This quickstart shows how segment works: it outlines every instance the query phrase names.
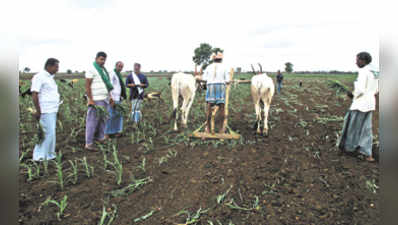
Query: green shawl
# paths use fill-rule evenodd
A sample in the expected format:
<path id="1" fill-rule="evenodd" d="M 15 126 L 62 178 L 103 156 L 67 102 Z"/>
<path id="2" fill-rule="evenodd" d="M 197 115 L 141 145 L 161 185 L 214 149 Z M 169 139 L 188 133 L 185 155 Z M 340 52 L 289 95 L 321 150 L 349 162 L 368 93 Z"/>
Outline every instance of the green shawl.
<path id="1" fill-rule="evenodd" d="M 105 84 L 108 91 L 109 93 L 112 89 L 113 91 L 113 86 L 110 81 L 109 75 L 106 69 L 104 68 L 106 67 L 101 68 L 95 61 L 93 64 L 97 71 L 100 75 L 102 79 Z M 105 70 L 105 74 L 104 72 Z"/>
<path id="2" fill-rule="evenodd" d="M 119 82 L 121 87 L 121 97 L 123 97 L 123 99 L 127 99 L 126 90 L 125 83 L 124 85 L 123 79 L 121 73 L 116 70 L 116 69 L 115 67 L 114 71 L 118 77 L 119 78 Z"/>

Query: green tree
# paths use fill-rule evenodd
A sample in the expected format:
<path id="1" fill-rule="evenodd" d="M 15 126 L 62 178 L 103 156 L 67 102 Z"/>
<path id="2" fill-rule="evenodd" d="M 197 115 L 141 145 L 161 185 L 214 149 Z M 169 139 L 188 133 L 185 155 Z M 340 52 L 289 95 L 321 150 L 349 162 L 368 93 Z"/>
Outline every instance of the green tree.
<path id="1" fill-rule="evenodd" d="M 70 69 L 68 69 L 67 72 L 67 74 L 72 74 L 72 70 Z"/>
<path id="2" fill-rule="evenodd" d="M 288 62 L 286 63 L 285 64 L 285 71 L 289 73 L 293 72 L 293 64 L 289 62 Z"/>
<path id="3" fill-rule="evenodd" d="M 30 68 L 29 67 L 25 67 L 23 71 L 25 73 L 26 73 L 30 72 Z"/>
<path id="4" fill-rule="evenodd" d="M 212 46 L 210 44 L 206 43 L 201 43 L 199 47 L 194 50 L 194 53 L 193 60 L 196 65 L 201 65 L 201 66 L 203 70 L 209 65 L 213 62 L 212 61 L 210 58 L 210 57 L 212 53 L 223 52 L 223 50 L 219 48 L 212 48 Z"/>

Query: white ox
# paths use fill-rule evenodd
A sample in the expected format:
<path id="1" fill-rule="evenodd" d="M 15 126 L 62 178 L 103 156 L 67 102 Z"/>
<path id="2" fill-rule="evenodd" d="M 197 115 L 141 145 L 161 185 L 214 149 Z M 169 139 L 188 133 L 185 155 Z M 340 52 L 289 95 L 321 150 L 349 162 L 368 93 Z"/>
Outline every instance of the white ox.
<path id="1" fill-rule="evenodd" d="M 261 73 L 256 75 L 251 78 L 251 90 L 252 98 L 254 103 L 256 116 L 256 122 L 255 127 L 257 127 L 257 133 L 261 134 L 260 125 L 261 127 L 261 108 L 260 104 L 262 101 L 263 105 L 264 117 L 264 123 L 263 134 L 268 137 L 268 117 L 270 105 L 274 94 L 275 89 L 274 84 L 272 78 L 265 73 Z"/>
<path id="2" fill-rule="evenodd" d="M 179 97 L 182 97 L 183 100 L 181 108 L 181 121 L 184 128 L 188 127 L 187 126 L 188 115 L 191 107 L 194 100 L 196 91 L 198 86 L 195 79 L 193 75 L 180 72 L 172 75 L 171 82 L 171 88 L 173 104 L 173 112 L 172 117 L 174 120 L 174 130 L 177 131 L 178 129 L 177 125 L 178 115 L 178 109 Z"/>

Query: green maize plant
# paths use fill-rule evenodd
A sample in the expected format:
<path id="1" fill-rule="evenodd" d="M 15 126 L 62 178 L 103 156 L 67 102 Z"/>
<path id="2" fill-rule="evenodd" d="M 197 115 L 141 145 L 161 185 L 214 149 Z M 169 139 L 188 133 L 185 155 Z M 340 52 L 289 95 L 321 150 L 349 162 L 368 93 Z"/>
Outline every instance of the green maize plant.
<path id="1" fill-rule="evenodd" d="M 182 210 L 176 214 L 176 216 L 183 215 L 181 214 L 185 214 L 187 215 L 186 222 L 183 224 L 197 224 L 195 223 L 199 222 L 200 218 L 201 215 L 206 213 L 210 210 L 209 209 L 205 210 L 202 210 L 202 208 L 200 208 L 192 215 L 190 214 L 192 213 L 187 210 Z"/>
<path id="2" fill-rule="evenodd" d="M 62 153 L 60 150 L 58 154 L 57 154 L 55 163 L 56 165 L 58 178 L 58 182 L 62 191 L 64 189 L 64 185 L 63 170 L 62 172 L 63 167 L 62 164 L 63 164 L 61 159 L 62 157 Z"/>
<path id="3" fill-rule="evenodd" d="M 113 146 L 113 154 L 112 152 L 113 158 L 113 162 L 111 162 L 107 160 L 107 164 L 109 164 L 113 167 L 115 171 L 107 171 L 113 173 L 116 177 L 116 182 L 119 186 L 120 185 L 122 181 L 123 167 L 121 163 L 118 158 L 117 151 L 115 146 Z"/>
<path id="4" fill-rule="evenodd" d="M 91 105 L 88 107 L 93 107 L 95 109 L 97 118 L 98 118 L 104 121 L 105 119 L 106 121 L 107 115 L 108 117 L 105 107 L 97 105 Z"/>
<path id="5" fill-rule="evenodd" d="M 233 185 L 230 186 L 230 187 L 225 193 L 218 195 L 216 199 L 218 204 L 221 204 L 223 201 L 226 195 L 230 192 L 233 187 Z"/>
<path id="6" fill-rule="evenodd" d="M 113 209 L 114 208 L 112 212 L 108 212 L 107 213 L 106 208 L 104 205 L 103 208 L 102 215 L 100 220 L 98 224 L 99 225 L 111 225 L 116 217 L 117 213 L 117 206 L 114 204 L 112 204 Z M 107 222 L 107 223 L 104 222 L 108 221 Z"/>
<path id="7" fill-rule="evenodd" d="M 159 165 L 160 165 L 168 161 L 168 158 L 164 156 L 162 156 L 159 160 Z"/>
<path id="8" fill-rule="evenodd" d="M 31 161 L 33 165 L 32 168 L 35 168 L 34 172 L 32 169 L 32 173 L 33 177 L 40 177 L 40 165 L 36 162 L 32 160 L 29 161 Z"/>
<path id="9" fill-rule="evenodd" d="M 141 163 L 138 167 L 139 168 L 143 170 L 145 172 L 146 171 L 145 168 L 146 162 L 146 158 L 144 157 Z"/>
<path id="10" fill-rule="evenodd" d="M 157 212 L 155 210 L 151 210 L 150 212 L 140 217 L 133 220 L 134 223 L 140 222 L 145 220 L 150 217 L 155 213 L 153 212 Z"/>
<path id="11" fill-rule="evenodd" d="M 86 176 L 89 178 L 94 175 L 94 168 L 93 166 L 89 166 L 88 162 L 87 164 L 87 159 L 86 157 L 82 157 L 84 158 L 79 160 L 82 162 L 82 163 L 85 169 Z"/>
<path id="12" fill-rule="evenodd" d="M 379 187 L 376 183 L 374 179 L 372 180 L 367 180 L 366 182 L 366 186 L 369 191 L 375 194 L 376 194 L 378 189 L 379 189 Z"/>
<path id="13" fill-rule="evenodd" d="M 127 186 L 120 189 L 114 190 L 110 192 L 110 195 L 113 197 L 125 196 L 130 194 L 137 190 L 140 187 L 144 185 L 153 181 L 154 180 L 150 177 L 145 177 L 147 178 L 139 179 L 134 179 L 132 183 Z"/>
<path id="14" fill-rule="evenodd" d="M 268 184 L 264 184 L 265 189 L 262 193 L 262 195 L 272 194 L 276 193 L 275 186 L 276 184 L 275 183 L 271 185 Z"/>
<path id="15" fill-rule="evenodd" d="M 256 199 L 255 200 L 251 208 L 248 208 L 242 207 L 236 204 L 233 198 L 232 197 L 230 201 L 225 204 L 232 209 L 243 210 L 245 211 L 258 210 L 260 209 L 259 203 L 259 199 L 258 196 L 255 196 Z"/>
<path id="16" fill-rule="evenodd" d="M 48 170 L 48 160 L 47 159 L 43 161 L 44 172 L 47 177 L 49 175 Z"/>
<path id="17" fill-rule="evenodd" d="M 104 168 L 106 171 L 109 162 L 107 158 L 107 152 L 103 147 L 102 145 L 99 145 L 99 147 L 101 151 L 103 154 Z"/>
<path id="18" fill-rule="evenodd" d="M 69 160 L 70 166 L 71 164 L 72 171 L 70 175 L 65 178 L 68 179 L 71 177 L 72 177 L 72 183 L 75 184 L 77 183 L 78 179 L 78 175 L 77 160 L 74 161 L 74 162 L 71 160 Z"/>
<path id="19" fill-rule="evenodd" d="M 63 124 L 61 120 L 56 121 L 58 122 L 58 126 L 61 132 L 63 132 L 64 128 Z"/>
<path id="20" fill-rule="evenodd" d="M 23 161 L 24 157 L 29 151 L 22 151 L 21 156 L 19 158 L 19 162 L 21 163 Z"/>
<path id="21" fill-rule="evenodd" d="M 67 206 L 67 195 L 65 195 L 63 199 L 59 202 L 56 201 L 51 199 L 51 196 L 48 197 L 42 204 L 43 206 L 47 206 L 50 203 L 56 205 L 58 207 L 57 218 L 60 222 L 61 220 L 61 218 Z"/>
<path id="22" fill-rule="evenodd" d="M 330 122 L 340 122 L 344 121 L 344 118 L 340 116 L 338 116 L 332 115 L 334 116 L 326 117 L 318 117 L 314 119 L 317 122 L 322 124 L 326 124 Z"/>
<path id="23" fill-rule="evenodd" d="M 31 168 L 29 165 L 25 164 L 21 164 L 21 167 L 25 167 L 27 169 L 27 173 L 28 177 L 27 179 L 29 182 L 33 180 L 32 166 Z"/>
<path id="24" fill-rule="evenodd" d="M 338 95 L 341 92 L 345 93 L 350 92 L 348 87 L 337 80 L 328 80 L 329 87 L 335 89 Z"/>

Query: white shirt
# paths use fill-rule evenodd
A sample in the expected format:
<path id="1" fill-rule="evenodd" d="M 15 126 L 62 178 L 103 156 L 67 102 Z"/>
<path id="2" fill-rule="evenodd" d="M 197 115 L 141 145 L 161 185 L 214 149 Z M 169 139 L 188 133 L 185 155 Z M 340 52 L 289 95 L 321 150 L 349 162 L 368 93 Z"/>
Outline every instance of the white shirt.
<path id="1" fill-rule="evenodd" d="M 230 81 L 230 70 L 222 63 L 213 63 L 209 65 L 204 72 L 203 75 L 202 79 L 208 82 L 206 83 L 208 84 L 221 83 L 225 84 L 225 83 Z"/>
<path id="2" fill-rule="evenodd" d="M 377 94 L 379 90 L 378 83 L 378 79 L 376 79 L 374 75 L 370 70 L 369 65 L 359 69 L 358 72 L 358 77 L 354 83 L 353 100 L 350 110 L 358 110 L 364 112 L 374 111 L 376 106 L 376 101 L 375 94 Z"/>
<path id="3" fill-rule="evenodd" d="M 108 100 L 109 94 L 105 84 L 102 79 L 95 67 L 92 65 L 89 70 L 85 73 L 85 78 L 93 79 L 91 86 L 91 90 L 94 102 L 95 101 Z"/>
<path id="4" fill-rule="evenodd" d="M 141 84 L 141 82 L 138 76 L 134 71 L 132 74 L 132 75 L 134 82 L 134 84 L 139 85 Z M 138 86 L 137 87 L 138 92 L 139 96 L 143 91 L 143 88 Z"/>
<path id="5" fill-rule="evenodd" d="M 115 71 L 113 70 L 112 70 L 109 75 L 110 75 L 110 80 L 112 84 L 114 89 L 111 92 L 112 99 L 115 101 L 120 101 L 120 99 L 122 88 L 120 84 L 119 79 Z"/>
<path id="6" fill-rule="evenodd" d="M 58 112 L 59 105 L 60 103 L 60 96 L 58 92 L 58 87 L 54 79 L 54 75 L 52 75 L 48 72 L 45 70 L 34 75 L 32 79 L 31 90 L 33 92 L 38 92 L 39 103 L 40 107 L 41 113 L 51 113 Z"/>

